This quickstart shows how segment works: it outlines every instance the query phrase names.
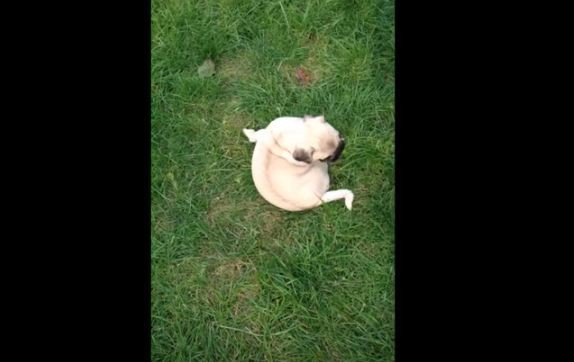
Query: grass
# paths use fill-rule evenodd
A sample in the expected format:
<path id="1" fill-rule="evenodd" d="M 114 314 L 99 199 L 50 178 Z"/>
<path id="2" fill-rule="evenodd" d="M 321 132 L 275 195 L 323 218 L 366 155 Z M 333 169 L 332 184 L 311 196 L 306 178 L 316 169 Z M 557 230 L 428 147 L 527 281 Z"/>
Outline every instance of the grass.
<path id="1" fill-rule="evenodd" d="M 236 360 L 302 361 L 394 361 L 394 2 L 385 0 L 300 0 L 266 1 L 244 0 L 152 0 L 152 361 L 213 361 Z M 241 133 L 242 127 L 261 128 L 278 116 L 321 114 L 348 139 L 342 159 L 331 167 L 332 189 L 349 188 L 356 194 L 352 212 L 340 200 L 303 213 L 284 212 L 263 201 L 254 187 L 250 172 L 251 145 Z M 216 74 L 209 78 L 198 78 L 197 67 L 210 57 L 217 65 Z M 300 65 L 311 78 L 309 85 L 301 86 L 294 75 Z"/>

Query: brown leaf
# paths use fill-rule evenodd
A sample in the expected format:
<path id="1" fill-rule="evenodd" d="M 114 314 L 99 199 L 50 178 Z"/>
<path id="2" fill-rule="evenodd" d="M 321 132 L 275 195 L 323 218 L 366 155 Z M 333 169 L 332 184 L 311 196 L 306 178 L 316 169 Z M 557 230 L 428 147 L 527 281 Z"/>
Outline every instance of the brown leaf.
<path id="1" fill-rule="evenodd" d="M 296 77 L 300 84 L 304 86 L 309 84 L 310 80 L 310 76 L 307 74 L 305 72 L 302 67 L 298 67 L 296 71 Z"/>

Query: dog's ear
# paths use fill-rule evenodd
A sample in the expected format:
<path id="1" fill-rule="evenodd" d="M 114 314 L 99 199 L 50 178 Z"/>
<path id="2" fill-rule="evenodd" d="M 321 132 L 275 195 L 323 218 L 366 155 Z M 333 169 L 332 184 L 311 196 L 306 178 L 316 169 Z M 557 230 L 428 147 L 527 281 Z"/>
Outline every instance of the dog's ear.
<path id="1" fill-rule="evenodd" d="M 325 119 L 323 115 L 317 116 L 316 117 L 308 115 L 305 115 L 303 119 L 304 119 L 305 122 L 310 121 L 321 123 L 325 123 Z"/>
<path id="2" fill-rule="evenodd" d="M 310 164 L 312 161 L 312 153 L 301 148 L 296 148 L 294 152 L 293 153 L 293 158 L 297 161 L 304 162 Z"/>

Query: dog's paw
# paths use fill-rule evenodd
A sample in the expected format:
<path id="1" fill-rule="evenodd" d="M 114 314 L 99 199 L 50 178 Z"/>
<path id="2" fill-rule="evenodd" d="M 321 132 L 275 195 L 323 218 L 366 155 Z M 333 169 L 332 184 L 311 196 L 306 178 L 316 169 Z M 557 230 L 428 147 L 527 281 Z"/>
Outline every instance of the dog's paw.
<path id="1" fill-rule="evenodd" d="M 354 195 L 353 193 L 349 191 L 349 192 L 345 197 L 345 206 L 346 206 L 348 210 L 352 210 L 352 204 L 354 199 Z"/>
<path id="2" fill-rule="evenodd" d="M 254 143 L 257 142 L 257 138 L 256 135 L 255 137 L 256 131 L 252 129 L 243 129 L 243 132 L 247 138 L 248 138 L 250 142 Z"/>

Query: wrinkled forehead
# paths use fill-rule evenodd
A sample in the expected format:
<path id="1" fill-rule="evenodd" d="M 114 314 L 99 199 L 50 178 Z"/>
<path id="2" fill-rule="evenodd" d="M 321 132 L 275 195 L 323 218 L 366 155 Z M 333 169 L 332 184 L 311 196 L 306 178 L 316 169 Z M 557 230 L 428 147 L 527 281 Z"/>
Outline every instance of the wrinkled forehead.
<path id="1" fill-rule="evenodd" d="M 326 152 L 330 152 L 334 151 L 337 147 L 338 143 L 337 138 L 338 138 L 336 134 L 333 134 L 333 136 L 321 140 L 321 149 L 325 151 Z"/>
<path id="2" fill-rule="evenodd" d="M 330 152 L 335 150 L 339 142 L 339 137 L 338 133 L 334 128 L 330 127 L 326 127 L 323 125 L 322 127 L 318 127 L 311 131 L 314 141 L 319 150 L 326 152 Z"/>
<path id="3" fill-rule="evenodd" d="M 309 122 L 307 124 L 311 131 L 315 133 L 324 137 L 331 135 L 337 136 L 338 135 L 338 131 L 330 124 L 326 122 L 318 123 L 320 122 L 312 122 L 314 123 Z"/>

